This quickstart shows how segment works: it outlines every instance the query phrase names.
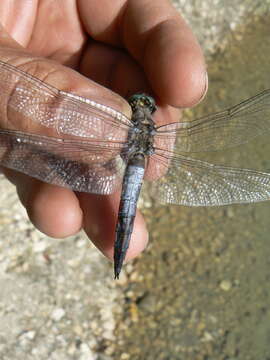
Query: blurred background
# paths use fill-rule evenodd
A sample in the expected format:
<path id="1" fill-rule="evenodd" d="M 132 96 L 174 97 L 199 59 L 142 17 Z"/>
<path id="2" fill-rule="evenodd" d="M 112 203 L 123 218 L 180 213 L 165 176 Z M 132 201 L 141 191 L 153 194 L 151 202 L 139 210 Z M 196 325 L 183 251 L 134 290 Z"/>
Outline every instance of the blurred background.
<path id="1" fill-rule="evenodd" d="M 139 258 L 127 265 L 116 283 L 112 278 L 112 266 L 89 242 L 83 233 L 65 240 L 57 240 L 49 238 L 39 232 L 30 224 L 13 188 L 5 179 L 0 179 L 0 358 L 4 360 L 14 359 L 101 360 L 145 360 L 270 360 L 270 290 L 269 286 L 270 272 L 270 203 L 264 203 L 207 208 L 192 208 L 176 206 L 161 206 L 150 198 L 142 199 L 141 207 L 147 221 L 150 237 L 149 247 Z M 269 26 L 270 0 L 211 0 L 175 0 L 174 4 L 190 24 L 198 38 L 207 58 L 209 81 L 209 90 L 206 99 L 194 109 L 184 110 L 183 117 L 187 120 L 226 108 L 270 87 L 270 45 Z M 219 153 L 208 154 L 207 161 L 223 164 L 270 171 L 270 150 L 269 137 L 262 137 L 243 146 Z"/>

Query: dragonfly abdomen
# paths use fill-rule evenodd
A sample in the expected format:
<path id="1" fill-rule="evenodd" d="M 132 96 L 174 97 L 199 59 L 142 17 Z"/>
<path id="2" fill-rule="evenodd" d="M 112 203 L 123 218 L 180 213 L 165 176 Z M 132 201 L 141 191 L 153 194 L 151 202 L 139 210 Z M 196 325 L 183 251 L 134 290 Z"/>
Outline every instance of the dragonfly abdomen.
<path id="1" fill-rule="evenodd" d="M 116 237 L 114 249 L 114 266 L 115 278 L 118 278 L 128 249 L 132 232 L 136 213 L 137 203 L 143 180 L 145 169 L 145 159 L 144 155 L 139 153 L 130 158 L 127 164 L 122 186 L 121 200 L 120 201 L 118 216 L 118 220 L 116 228 Z"/>

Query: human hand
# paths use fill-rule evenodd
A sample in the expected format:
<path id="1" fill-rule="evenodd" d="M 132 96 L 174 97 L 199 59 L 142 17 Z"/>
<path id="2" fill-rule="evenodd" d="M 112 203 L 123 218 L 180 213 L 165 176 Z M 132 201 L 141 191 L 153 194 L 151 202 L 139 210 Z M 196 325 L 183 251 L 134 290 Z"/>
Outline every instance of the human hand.
<path id="1" fill-rule="evenodd" d="M 125 0 L 114 2 L 110 0 L 97 1 L 93 0 L 61 1 L 37 1 L 19 2 L 15 0 L 3 0 L 0 4 L 0 60 L 10 62 L 59 89 L 72 92 L 91 99 L 94 94 L 103 99 L 104 104 L 109 105 L 129 116 L 131 111 L 123 98 L 138 91 L 147 91 L 155 94 L 159 107 L 154 119 L 159 123 L 177 122 L 179 115 L 176 107 L 187 107 L 195 104 L 202 98 L 207 88 L 207 80 L 203 56 L 199 46 L 190 29 L 167 0 Z M 30 219 L 39 230 L 53 237 L 64 237 L 74 234 L 83 228 L 94 243 L 106 256 L 112 258 L 119 199 L 119 193 L 106 196 L 79 193 L 42 182 L 11 170 L 3 169 L 4 173 L 16 186 L 21 201 L 26 208 Z M 142 216 L 137 212 L 130 246 L 127 255 L 127 259 L 134 257 L 145 247 L 147 240 L 147 233 Z M 9 119 L 0 117 L 0 127 L 5 128 L 11 124 L 17 130 L 23 130 L 20 122 L 13 123 Z M 6 109 L 0 108 L 0 113 L 4 114 Z M 28 132 L 31 132 L 31 124 L 28 124 Z"/>

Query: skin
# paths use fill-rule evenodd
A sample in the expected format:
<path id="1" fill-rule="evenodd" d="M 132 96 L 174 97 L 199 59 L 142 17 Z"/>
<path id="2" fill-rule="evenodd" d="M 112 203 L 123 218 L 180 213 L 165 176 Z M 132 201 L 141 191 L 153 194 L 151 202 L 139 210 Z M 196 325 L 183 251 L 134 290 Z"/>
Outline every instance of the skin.
<path id="1" fill-rule="evenodd" d="M 14 64 L 61 90 L 70 91 L 86 97 L 99 96 L 103 102 L 130 116 L 131 110 L 124 98 L 136 92 L 144 91 L 153 94 L 158 101 L 158 109 L 155 115 L 155 121 L 161 125 L 179 120 L 179 108 L 193 106 L 202 99 L 207 89 L 207 79 L 203 54 L 192 32 L 183 19 L 167 0 L 98 0 L 24 0 L 1 0 L 0 5 L 0 59 Z M 40 231 L 52 237 L 62 238 L 75 234 L 82 228 L 104 255 L 111 259 L 113 255 L 114 234 L 119 202 L 119 192 L 109 196 L 75 193 L 71 190 L 44 183 L 19 173 L 2 168 L 3 172 L 16 187 L 20 200 L 25 207 L 32 222 Z M 126 260 L 134 258 L 146 247 L 148 236 L 143 218 L 138 210 L 136 217 L 131 243 Z M 11 126 L 19 131 L 25 128 L 18 116 Z M 0 127 L 7 128 L 7 119 L 0 119 Z M 31 124 L 27 124 L 28 131 L 33 131 Z"/>

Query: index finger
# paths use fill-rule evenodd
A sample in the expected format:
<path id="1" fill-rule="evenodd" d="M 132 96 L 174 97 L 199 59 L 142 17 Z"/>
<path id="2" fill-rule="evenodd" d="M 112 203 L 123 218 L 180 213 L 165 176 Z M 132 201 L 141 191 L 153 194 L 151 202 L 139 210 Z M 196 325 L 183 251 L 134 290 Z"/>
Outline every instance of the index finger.
<path id="1" fill-rule="evenodd" d="M 79 6 L 86 29 L 92 37 L 96 40 L 120 46 L 124 46 L 143 68 L 154 91 L 163 102 L 178 107 L 187 107 L 195 104 L 202 98 L 207 88 L 207 79 L 204 58 L 200 47 L 190 28 L 181 16 L 168 0 L 125 0 L 114 2 L 110 0 L 103 0 L 101 4 L 80 0 Z M 95 13 L 95 17 L 89 15 Z"/>

